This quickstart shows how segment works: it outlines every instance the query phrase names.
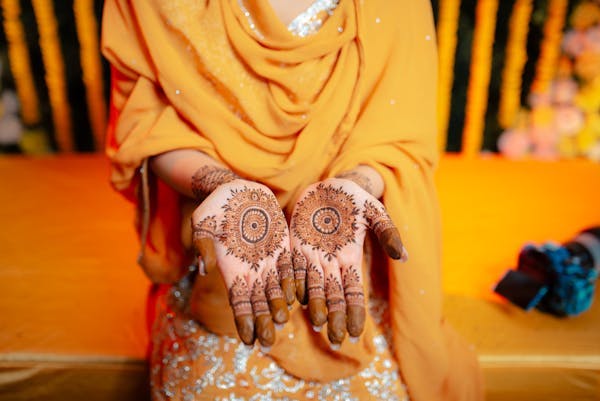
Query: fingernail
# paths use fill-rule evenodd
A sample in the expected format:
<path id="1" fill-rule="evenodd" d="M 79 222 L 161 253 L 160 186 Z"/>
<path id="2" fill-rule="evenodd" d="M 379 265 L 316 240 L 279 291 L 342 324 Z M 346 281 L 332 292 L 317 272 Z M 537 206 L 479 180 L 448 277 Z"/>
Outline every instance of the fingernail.
<path id="1" fill-rule="evenodd" d="M 275 323 L 274 326 L 275 324 L 275 329 L 279 331 L 283 329 L 284 328 L 284 324 Z"/>
<path id="2" fill-rule="evenodd" d="M 341 344 L 334 343 L 330 343 L 330 349 L 333 351 L 339 351 L 341 347 Z"/>
<path id="3" fill-rule="evenodd" d="M 317 326 L 313 325 L 313 327 L 312 325 L 313 331 L 317 332 L 321 332 L 322 328 L 322 326 Z"/>
<path id="4" fill-rule="evenodd" d="M 206 270 L 205 265 L 202 259 L 200 259 L 198 265 L 198 274 L 202 276 L 206 276 L 207 274 Z"/>
<path id="5" fill-rule="evenodd" d="M 250 345 L 246 344 L 244 344 L 245 349 L 248 351 L 252 351 L 254 348 L 254 344 Z"/>
<path id="6" fill-rule="evenodd" d="M 354 344 L 358 343 L 359 339 L 359 337 L 357 337 L 349 336 L 349 339 L 350 343 Z"/>
<path id="7" fill-rule="evenodd" d="M 305 310 L 309 307 L 307 305 L 301 304 L 301 308 L 304 310 Z"/>
<path id="8" fill-rule="evenodd" d="M 261 343 L 260 348 L 261 352 L 265 354 L 269 352 L 271 349 L 271 347 L 269 346 L 263 346 Z"/>
<path id="9" fill-rule="evenodd" d="M 409 257 L 407 249 L 403 246 L 402 248 L 402 252 L 400 261 L 403 263 L 406 263 L 408 261 L 408 257 Z"/>
<path id="10" fill-rule="evenodd" d="M 293 305 L 288 305 L 287 307 L 289 312 L 290 311 L 291 311 L 293 307 L 291 306 Z"/>

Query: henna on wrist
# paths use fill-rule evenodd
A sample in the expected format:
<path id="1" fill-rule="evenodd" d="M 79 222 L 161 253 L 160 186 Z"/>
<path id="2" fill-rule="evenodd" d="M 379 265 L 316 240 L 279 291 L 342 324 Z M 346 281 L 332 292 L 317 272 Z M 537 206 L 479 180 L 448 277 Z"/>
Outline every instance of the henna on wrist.
<path id="1" fill-rule="evenodd" d="M 349 170 L 341 173 L 335 176 L 337 178 L 346 179 L 352 181 L 358 185 L 363 189 L 370 194 L 373 194 L 373 185 L 370 179 L 365 175 L 353 170 Z"/>
<path id="2" fill-rule="evenodd" d="M 195 172 L 192 178 L 191 190 L 197 200 L 202 200 L 218 187 L 219 185 L 241 178 L 231 171 L 231 170 L 213 165 L 205 165 Z"/>

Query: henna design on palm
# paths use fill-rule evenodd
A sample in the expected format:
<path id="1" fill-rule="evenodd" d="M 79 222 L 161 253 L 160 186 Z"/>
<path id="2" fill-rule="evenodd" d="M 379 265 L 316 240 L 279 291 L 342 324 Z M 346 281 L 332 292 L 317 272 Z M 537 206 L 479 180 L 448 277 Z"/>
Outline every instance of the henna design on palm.
<path id="1" fill-rule="evenodd" d="M 343 179 L 333 178 L 310 186 L 299 199 L 292 215 L 291 225 L 293 261 L 296 280 L 296 292 L 298 300 L 303 304 L 308 303 L 310 319 L 316 331 L 326 320 L 329 339 L 334 350 L 343 340 L 346 332 L 353 338 L 358 337 L 363 330 L 366 316 L 365 295 L 362 283 L 362 272 L 356 266 L 360 266 L 364 236 L 368 229 L 372 229 L 377 236 L 382 247 L 390 257 L 397 259 L 404 258 L 405 254 L 399 234 L 382 203 L 365 191 Z"/>
<path id="2" fill-rule="evenodd" d="M 336 178 L 346 179 L 352 181 L 358 185 L 367 192 L 371 194 L 373 193 L 373 185 L 371 181 L 368 177 L 364 175 L 359 173 L 360 172 L 350 170 L 337 175 Z"/>
<path id="3" fill-rule="evenodd" d="M 282 247 L 282 243 L 286 236 L 286 222 L 274 196 L 260 189 L 253 189 L 245 187 L 241 189 L 231 189 L 231 196 L 223 207 L 224 211 L 224 218 L 221 224 L 221 232 L 217 239 L 225 246 L 227 255 L 232 255 L 244 262 L 250 264 L 250 268 L 257 272 L 259 268 L 259 263 L 269 256 L 274 256 L 275 252 Z"/>
<path id="4" fill-rule="evenodd" d="M 192 177 L 192 182 L 191 186 L 192 192 L 196 198 L 196 199 L 201 200 L 203 199 L 220 185 L 234 180 L 240 177 L 228 169 L 212 165 L 206 165 L 197 170 Z"/>
<path id="5" fill-rule="evenodd" d="M 315 250 L 323 251 L 327 260 L 332 260 L 338 251 L 346 245 L 355 241 L 355 234 L 358 229 L 357 222 L 357 216 L 359 212 L 356 206 L 353 195 L 347 193 L 340 187 L 336 188 L 331 185 L 325 185 L 321 183 L 315 189 L 310 191 L 297 205 L 292 220 L 292 230 L 294 234 L 300 241 L 302 245 L 309 245 Z"/>

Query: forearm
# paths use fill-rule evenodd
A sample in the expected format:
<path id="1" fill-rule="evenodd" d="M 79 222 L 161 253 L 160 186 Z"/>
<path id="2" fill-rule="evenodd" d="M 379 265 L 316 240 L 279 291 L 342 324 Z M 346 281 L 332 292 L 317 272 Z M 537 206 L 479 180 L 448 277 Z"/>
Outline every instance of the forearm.
<path id="1" fill-rule="evenodd" d="M 336 175 L 336 178 L 342 178 L 350 180 L 354 182 L 374 197 L 378 199 L 382 197 L 385 187 L 384 182 L 380 174 L 372 167 L 365 165 L 359 165 L 353 169 L 342 172 Z"/>
<path id="2" fill-rule="evenodd" d="M 178 149 L 155 156 L 150 160 L 150 166 L 153 172 L 161 179 L 170 186 L 179 192 L 191 198 L 200 200 L 222 183 L 230 181 L 238 177 L 229 169 L 206 154 L 196 150 L 188 149 Z"/>

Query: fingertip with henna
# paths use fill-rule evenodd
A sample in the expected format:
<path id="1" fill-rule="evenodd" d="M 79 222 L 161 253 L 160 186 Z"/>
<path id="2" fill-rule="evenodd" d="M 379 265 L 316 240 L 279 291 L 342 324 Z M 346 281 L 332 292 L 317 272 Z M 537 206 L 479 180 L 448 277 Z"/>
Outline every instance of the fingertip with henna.
<path id="1" fill-rule="evenodd" d="M 395 228 L 389 228 L 382 232 L 379 238 L 379 241 L 383 248 L 386 253 L 393 259 L 404 261 L 402 260 L 405 250 L 400 237 L 398 230 Z"/>
<path id="2" fill-rule="evenodd" d="M 361 334 L 364 328 L 364 324 L 366 316 L 366 312 L 364 306 L 349 305 L 347 308 L 347 329 L 350 337 L 358 338 Z"/>
<path id="3" fill-rule="evenodd" d="M 247 345 L 253 345 L 255 340 L 254 331 L 254 323 L 252 315 L 244 315 L 240 316 L 235 316 L 235 322 L 238 334 L 242 342 Z"/>
<path id="4" fill-rule="evenodd" d="M 267 314 L 257 316 L 255 320 L 255 324 L 256 336 L 263 347 L 270 347 L 274 344 L 275 340 L 275 327 L 270 315 Z"/>
<path id="5" fill-rule="evenodd" d="M 340 311 L 329 312 L 328 319 L 328 325 L 327 323 L 328 335 L 329 341 L 333 344 L 341 344 L 345 338 L 346 330 L 346 316 L 344 312 Z"/>
<path id="6" fill-rule="evenodd" d="M 295 285 L 296 297 L 299 303 L 303 305 L 307 305 L 308 301 L 308 298 L 306 288 L 306 281 L 307 280 L 304 279 L 300 280 L 295 280 Z"/>
<path id="7" fill-rule="evenodd" d="M 288 321 L 289 317 L 289 312 L 287 307 L 287 303 L 281 298 L 276 298 L 268 301 L 273 321 L 278 324 L 282 324 Z"/>
<path id="8" fill-rule="evenodd" d="M 285 300 L 287 304 L 288 305 L 292 305 L 294 302 L 296 298 L 296 290 L 294 280 L 289 278 L 287 278 L 282 280 L 281 285 L 282 290 L 284 294 Z"/>
<path id="9" fill-rule="evenodd" d="M 315 326 L 321 326 L 326 323 L 327 319 L 327 309 L 325 299 L 319 298 L 309 299 L 308 306 L 309 314 L 311 322 Z"/>

